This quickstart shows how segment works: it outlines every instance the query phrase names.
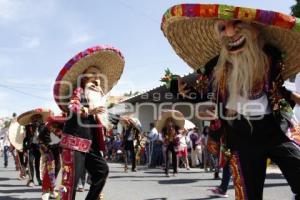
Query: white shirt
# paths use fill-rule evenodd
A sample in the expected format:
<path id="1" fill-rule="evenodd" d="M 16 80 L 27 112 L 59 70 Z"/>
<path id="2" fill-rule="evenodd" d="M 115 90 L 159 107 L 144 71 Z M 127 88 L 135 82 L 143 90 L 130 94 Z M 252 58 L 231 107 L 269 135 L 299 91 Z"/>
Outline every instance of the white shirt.
<path id="1" fill-rule="evenodd" d="M 297 93 L 300 94 L 300 74 L 299 72 L 296 76 L 295 83 L 295 88 Z M 300 121 L 300 107 L 297 103 L 294 108 L 294 113 L 296 117 L 298 122 Z"/>
<path id="2" fill-rule="evenodd" d="M 85 96 L 87 99 L 89 107 L 89 109 L 94 109 L 98 107 L 105 107 L 106 99 L 106 97 L 102 95 L 103 94 L 99 91 L 97 91 L 95 90 L 90 88 L 86 88 L 84 92 L 85 92 Z M 102 124 L 107 128 L 108 128 L 108 130 L 111 125 L 108 119 L 108 113 L 105 111 L 104 113 L 98 114 L 98 118 L 100 119 Z"/>
<path id="3" fill-rule="evenodd" d="M 39 133 L 38 130 L 36 130 L 33 136 L 33 138 L 32 143 L 37 144 L 38 144 L 38 137 Z"/>
<path id="4" fill-rule="evenodd" d="M 127 141 L 133 141 L 134 139 L 133 132 L 132 128 L 127 138 Z M 126 134 L 127 131 L 126 130 L 124 134 Z"/>
<path id="5" fill-rule="evenodd" d="M 51 131 L 50 136 L 51 142 L 49 143 L 50 145 L 57 144 L 59 143 L 61 139 L 53 133 Z"/>
<path id="6" fill-rule="evenodd" d="M 153 142 L 158 141 L 163 141 L 162 134 L 161 133 L 157 133 L 156 136 L 155 134 L 151 141 Z"/>
<path id="7" fill-rule="evenodd" d="M 179 144 L 181 148 L 183 148 L 187 147 L 187 143 L 186 136 L 181 134 L 180 133 L 177 137 L 179 138 Z"/>
<path id="8" fill-rule="evenodd" d="M 151 142 L 155 141 L 158 135 L 158 132 L 156 128 L 152 128 L 149 134 L 148 135 L 147 142 Z"/>
<path id="9" fill-rule="evenodd" d="M 10 146 L 10 144 L 8 134 L 8 128 L 3 129 L 1 130 L 2 134 L 1 134 L 3 137 L 3 146 Z"/>
<path id="10" fill-rule="evenodd" d="M 247 116 L 258 116 L 262 115 L 269 114 L 271 113 L 271 109 L 268 103 L 267 95 L 265 94 L 262 95 L 262 96 L 256 99 L 251 100 L 243 97 L 239 96 L 238 97 L 237 103 L 235 105 L 227 103 L 226 108 L 229 109 L 233 110 L 239 113 L 240 114 Z"/>
<path id="11" fill-rule="evenodd" d="M 162 134 L 160 133 L 158 133 L 158 134 L 155 141 L 161 141 L 162 143 L 163 139 Z"/>

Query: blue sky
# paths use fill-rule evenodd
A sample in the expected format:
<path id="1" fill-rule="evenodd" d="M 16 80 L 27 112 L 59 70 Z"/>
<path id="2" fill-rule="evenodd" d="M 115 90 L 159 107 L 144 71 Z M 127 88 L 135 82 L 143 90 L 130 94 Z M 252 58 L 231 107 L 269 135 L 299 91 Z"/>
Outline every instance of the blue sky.
<path id="1" fill-rule="evenodd" d="M 60 113 L 53 99 L 52 90 L 53 83 L 61 67 L 76 53 L 91 46 L 98 44 L 109 44 L 119 48 L 125 57 L 126 63 L 125 70 L 119 83 L 110 94 L 118 95 L 130 90 L 137 91 L 144 91 L 159 85 L 159 80 L 163 74 L 165 68 L 169 67 L 173 73 L 184 74 L 192 71 L 174 52 L 160 30 L 161 17 L 166 10 L 173 5 L 183 3 L 220 3 L 273 10 L 289 14 L 291 5 L 295 4 L 294 0 L 275 1 L 267 0 L 238 0 L 234 1 L 224 0 L 189 1 L 169 0 L 160 1 L 156 0 L 112 0 L 108 1 L 100 0 L 74 1 L 60 0 L 0 0 L 0 80 L 0 116 L 10 116 L 13 111 L 19 113 L 38 107 L 51 108 L 57 113 Z"/>

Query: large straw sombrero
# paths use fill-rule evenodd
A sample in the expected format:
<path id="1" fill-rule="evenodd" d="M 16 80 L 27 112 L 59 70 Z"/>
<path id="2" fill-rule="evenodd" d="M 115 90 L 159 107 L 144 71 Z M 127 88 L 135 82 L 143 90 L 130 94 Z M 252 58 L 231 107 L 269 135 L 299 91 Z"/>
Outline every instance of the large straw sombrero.
<path id="1" fill-rule="evenodd" d="M 283 61 L 285 66 L 282 72 L 284 80 L 300 71 L 300 58 L 299 54 L 300 50 L 300 19 L 278 12 L 224 5 L 212 4 L 183 4 L 174 6 L 167 10 L 163 17 L 161 27 L 164 34 L 178 55 L 189 64 L 192 68 L 196 70 L 204 66 L 206 63 L 219 54 L 220 50 L 220 45 L 214 29 L 214 23 L 216 19 L 232 20 L 235 19 L 257 24 L 264 35 L 266 42 L 281 50 L 284 55 L 284 59 Z"/>
<path id="2" fill-rule="evenodd" d="M 49 116 L 53 115 L 53 112 L 49 109 L 37 108 L 39 109 L 35 109 L 25 112 L 17 117 L 17 120 L 19 124 L 24 126 L 29 124 L 33 122 L 32 121 L 31 119 L 33 116 L 38 114 L 42 116 L 43 122 L 46 122 Z"/>
<path id="3" fill-rule="evenodd" d="M 57 124 L 57 125 L 61 125 L 65 123 L 67 119 L 67 117 L 61 115 L 57 116 L 54 116 L 52 115 L 48 117 L 46 122 L 46 126 L 49 127 L 50 127 Z"/>
<path id="4" fill-rule="evenodd" d="M 20 125 L 17 121 L 12 121 L 8 129 L 8 135 L 10 143 L 18 150 L 22 150 L 23 148 L 23 141 L 25 137 L 24 127 Z"/>
<path id="5" fill-rule="evenodd" d="M 79 75 L 83 73 L 88 67 L 93 66 L 98 68 L 101 73 L 101 77 L 105 77 L 106 80 L 101 79 L 101 85 L 102 89 L 105 94 L 110 91 L 119 79 L 123 71 L 124 66 L 125 62 L 123 56 L 119 50 L 113 47 L 109 46 L 94 46 L 96 47 L 89 48 L 79 53 L 69 60 L 62 69 L 56 79 L 54 87 L 54 96 L 55 100 L 58 105 L 63 111 L 67 111 L 67 105 L 69 102 L 70 95 L 71 95 L 77 84 Z"/>
<path id="6" fill-rule="evenodd" d="M 142 129 L 141 122 L 139 121 L 140 120 L 131 116 L 122 116 L 120 119 L 120 124 L 124 126 L 130 124 L 131 124 L 140 132 L 142 132 Z"/>
<path id="7" fill-rule="evenodd" d="M 167 119 L 172 118 L 174 122 L 179 128 L 183 128 L 185 124 L 185 120 L 184 115 L 180 112 L 176 110 L 167 110 L 163 112 L 162 112 L 160 117 L 158 121 L 157 122 L 156 127 L 159 132 L 161 132 L 164 127 L 167 120 Z"/>
<path id="8" fill-rule="evenodd" d="M 189 130 L 190 129 L 194 129 L 196 126 L 194 123 L 189 120 L 186 120 L 185 118 L 184 129 Z"/>

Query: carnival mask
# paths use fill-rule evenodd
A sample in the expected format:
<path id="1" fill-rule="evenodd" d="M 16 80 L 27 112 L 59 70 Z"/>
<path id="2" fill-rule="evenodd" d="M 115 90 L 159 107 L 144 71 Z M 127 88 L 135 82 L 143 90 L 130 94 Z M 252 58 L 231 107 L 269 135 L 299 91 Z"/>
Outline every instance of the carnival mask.
<path id="1" fill-rule="evenodd" d="M 243 22 L 239 20 L 217 20 L 215 24 L 215 28 L 216 32 L 220 39 L 221 43 L 222 46 L 226 48 L 228 52 L 232 54 L 236 54 L 242 52 L 249 42 L 253 42 L 257 39 L 258 31 L 255 26 L 245 22 Z"/>

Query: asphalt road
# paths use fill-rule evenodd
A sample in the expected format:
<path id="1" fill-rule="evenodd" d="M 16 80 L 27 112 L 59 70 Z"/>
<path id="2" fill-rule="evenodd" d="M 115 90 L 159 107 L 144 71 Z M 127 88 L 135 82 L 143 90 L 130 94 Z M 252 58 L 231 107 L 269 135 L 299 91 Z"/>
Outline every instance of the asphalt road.
<path id="1" fill-rule="evenodd" d="M 206 173 L 200 169 L 192 169 L 189 171 L 185 169 L 181 169 L 177 177 L 165 177 L 163 173 L 162 169 L 148 169 L 145 167 L 139 165 L 138 172 L 131 172 L 125 173 L 121 164 L 115 163 L 110 164 L 110 175 L 104 190 L 104 194 L 105 200 L 197 200 L 216 199 L 208 189 L 212 188 L 220 184 L 220 180 L 212 180 L 213 174 L 211 173 Z M 11 158 L 10 160 L 8 168 L 3 168 L 3 157 L 0 157 L 0 200 L 6 200 L 29 199 L 34 200 L 41 199 L 41 187 L 37 186 L 30 188 L 26 186 L 26 180 L 18 181 L 18 173 L 14 170 L 14 166 Z M 278 169 L 273 168 L 268 170 L 267 178 L 265 183 L 264 194 L 264 200 L 287 200 L 292 199 L 292 193 L 286 181 Z M 81 193 L 77 192 L 76 199 L 81 200 L 85 198 L 89 185 L 85 185 L 86 191 Z M 234 192 L 231 182 L 229 192 L 229 199 L 234 199 Z"/>

